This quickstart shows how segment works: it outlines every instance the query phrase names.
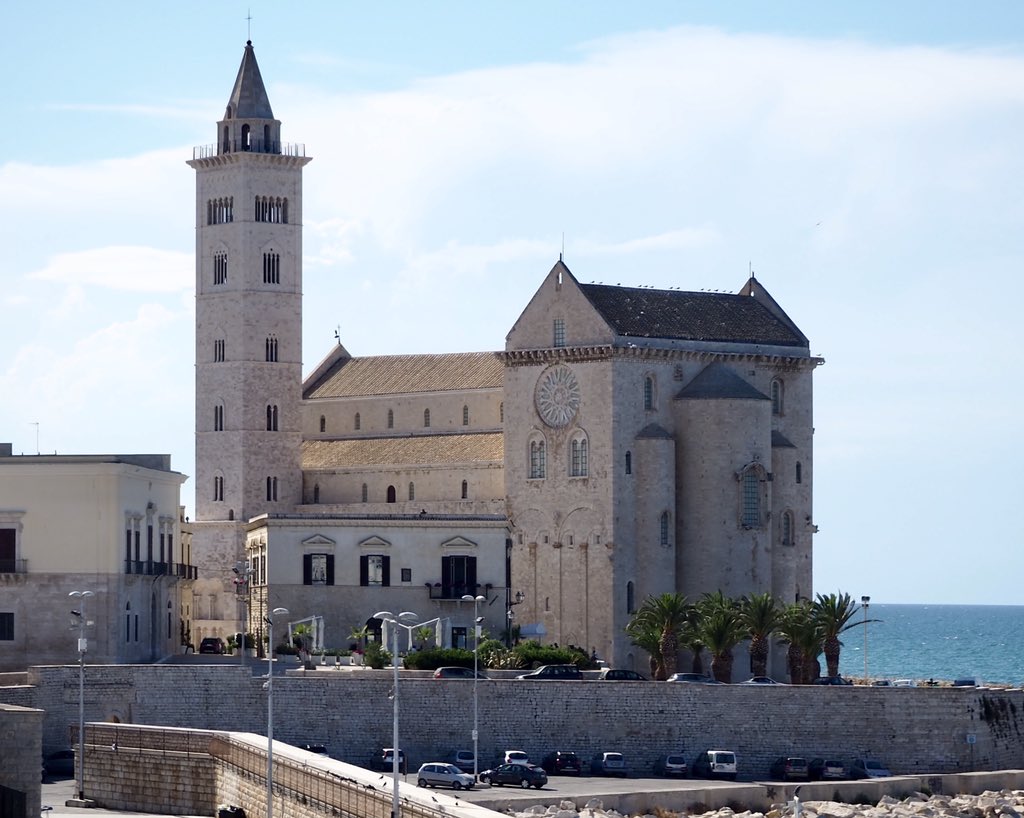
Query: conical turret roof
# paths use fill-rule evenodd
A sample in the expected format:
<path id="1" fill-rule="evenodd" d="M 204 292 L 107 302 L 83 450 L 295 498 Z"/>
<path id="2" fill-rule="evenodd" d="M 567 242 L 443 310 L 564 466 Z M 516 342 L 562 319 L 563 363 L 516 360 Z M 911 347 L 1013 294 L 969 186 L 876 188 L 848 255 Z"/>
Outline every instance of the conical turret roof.
<path id="1" fill-rule="evenodd" d="M 246 119 L 262 119 L 273 120 L 274 116 L 257 62 L 251 40 L 246 43 L 244 54 L 228 104 L 228 114 L 225 118 Z"/>

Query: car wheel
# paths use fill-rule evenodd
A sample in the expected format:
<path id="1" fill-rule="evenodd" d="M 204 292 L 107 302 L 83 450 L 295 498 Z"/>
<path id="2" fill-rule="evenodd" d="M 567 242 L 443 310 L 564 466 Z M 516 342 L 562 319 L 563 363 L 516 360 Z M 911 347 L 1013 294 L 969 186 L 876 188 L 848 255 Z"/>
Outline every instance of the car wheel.
<path id="1" fill-rule="evenodd" d="M 417 784 L 418 786 L 423 788 L 427 787 L 427 782 L 424 778 L 419 778 Z"/>
<path id="2" fill-rule="evenodd" d="M 453 790 L 461 790 L 462 786 L 461 782 L 457 781 L 453 781 L 452 786 Z"/>
<path id="3" fill-rule="evenodd" d="M 522 778 L 520 782 L 520 786 L 524 789 L 528 789 L 530 785 L 530 781 L 526 778 Z"/>
<path id="4" fill-rule="evenodd" d="M 541 789 L 543 785 L 541 782 L 538 782 L 533 785 L 537 790 Z"/>

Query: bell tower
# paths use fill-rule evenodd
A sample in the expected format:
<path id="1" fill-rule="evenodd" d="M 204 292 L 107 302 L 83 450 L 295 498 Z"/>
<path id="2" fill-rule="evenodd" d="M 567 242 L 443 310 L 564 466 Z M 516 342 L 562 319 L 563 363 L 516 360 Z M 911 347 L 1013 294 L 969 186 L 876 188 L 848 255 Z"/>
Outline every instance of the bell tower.
<path id="1" fill-rule="evenodd" d="M 302 305 L 302 168 L 310 161 L 302 145 L 281 143 L 281 122 L 275 119 L 252 45 L 248 41 L 214 144 L 195 148 L 190 165 L 196 172 L 196 489 L 193 552 L 198 563 L 207 566 L 206 576 L 195 585 L 194 638 L 234 634 L 240 625 L 230 567 L 244 557 L 245 521 L 261 513 L 294 510 L 302 493 L 300 416 Z"/>

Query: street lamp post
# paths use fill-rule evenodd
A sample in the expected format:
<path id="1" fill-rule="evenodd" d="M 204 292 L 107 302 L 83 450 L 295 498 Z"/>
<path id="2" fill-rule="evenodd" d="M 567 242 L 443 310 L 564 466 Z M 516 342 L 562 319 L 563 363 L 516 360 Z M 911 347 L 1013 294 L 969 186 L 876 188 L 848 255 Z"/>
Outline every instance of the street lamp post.
<path id="1" fill-rule="evenodd" d="M 268 695 L 267 700 L 267 772 L 266 777 L 267 791 L 266 795 L 267 807 L 266 812 L 267 818 L 272 818 L 273 792 L 272 778 L 273 774 L 273 699 L 272 695 L 273 679 L 273 651 L 274 647 L 273 634 L 274 616 L 289 615 L 289 610 L 282 607 L 273 609 L 271 616 L 265 616 L 264 620 L 268 628 L 269 643 L 268 662 L 268 673 L 266 687 Z"/>
<path id="2" fill-rule="evenodd" d="M 462 600 L 467 602 L 471 601 L 474 605 L 474 663 L 473 696 L 474 703 L 473 714 L 473 727 L 472 734 L 474 763 L 473 770 L 474 780 L 477 780 L 478 770 L 478 650 L 480 632 L 481 618 L 478 613 L 479 604 L 486 601 L 486 597 L 479 595 L 463 595 Z"/>
<path id="3" fill-rule="evenodd" d="M 248 625 L 248 602 L 249 580 L 254 570 L 248 562 L 236 562 L 232 570 L 235 575 L 233 579 L 237 597 L 241 602 L 242 613 L 240 633 L 240 665 L 245 668 L 246 660 L 245 656 L 246 648 L 246 640 Z"/>
<path id="4" fill-rule="evenodd" d="M 393 661 L 393 688 L 392 692 L 393 710 L 393 723 L 392 772 L 393 776 L 392 797 L 392 809 L 391 818 L 399 818 L 399 758 L 400 754 L 399 737 L 399 678 L 398 674 L 399 626 L 406 628 L 409 632 L 418 625 L 408 624 L 402 620 L 413 620 L 418 619 L 418 615 L 412 612 L 407 611 L 397 614 L 387 611 L 380 611 L 374 614 L 374 618 L 391 624 L 394 636 L 392 657 Z"/>
<path id="5" fill-rule="evenodd" d="M 75 591 L 69 592 L 69 598 L 80 599 L 80 609 L 70 611 L 77 620 L 78 635 L 77 646 L 79 657 L 79 741 L 78 764 L 78 799 L 84 801 L 84 663 L 87 646 L 86 627 L 91 623 L 87 620 L 86 609 L 86 602 L 88 598 L 94 596 L 94 592 L 86 590 L 82 591 Z"/>
<path id="6" fill-rule="evenodd" d="M 870 596 L 862 595 L 861 602 L 863 611 L 864 649 L 864 675 L 865 683 L 868 683 L 868 623 L 867 616 L 870 599 Z"/>

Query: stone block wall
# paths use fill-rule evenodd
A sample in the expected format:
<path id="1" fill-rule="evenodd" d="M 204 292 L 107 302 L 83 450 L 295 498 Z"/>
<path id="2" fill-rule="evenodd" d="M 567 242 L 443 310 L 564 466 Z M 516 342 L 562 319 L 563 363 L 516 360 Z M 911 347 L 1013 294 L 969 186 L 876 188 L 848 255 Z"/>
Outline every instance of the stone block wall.
<path id="1" fill-rule="evenodd" d="M 41 762 L 42 756 L 41 727 L 45 714 L 40 710 L 0 703 L 0 787 L 24 793 L 25 797 L 25 817 L 40 815 L 41 803 Z"/>

